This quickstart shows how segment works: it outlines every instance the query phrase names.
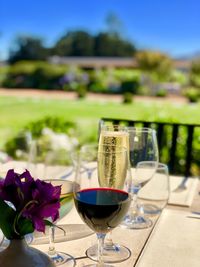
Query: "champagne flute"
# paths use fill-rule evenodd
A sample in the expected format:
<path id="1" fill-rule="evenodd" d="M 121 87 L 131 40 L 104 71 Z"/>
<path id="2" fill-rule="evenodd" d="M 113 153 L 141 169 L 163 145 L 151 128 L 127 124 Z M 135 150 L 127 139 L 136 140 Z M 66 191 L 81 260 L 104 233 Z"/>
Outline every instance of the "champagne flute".
<path id="1" fill-rule="evenodd" d="M 158 164 L 158 150 L 156 134 L 155 130 L 148 128 L 143 128 L 128 127 L 129 139 L 129 145 L 130 151 L 129 156 L 131 168 L 132 178 L 132 182 L 131 191 L 133 195 L 133 201 L 132 206 L 130 210 L 122 224 L 122 226 L 132 229 L 141 229 L 150 227 L 152 225 L 152 221 L 141 213 L 142 209 L 139 205 L 137 201 L 137 195 L 140 190 L 144 185 L 148 183 L 153 176 L 157 168 Z"/>
<path id="2" fill-rule="evenodd" d="M 122 125 L 101 125 L 100 132 L 99 143 L 99 147 L 103 146 L 104 145 L 112 145 L 118 147 L 123 147 L 127 149 L 128 152 L 129 148 L 129 137 L 127 127 L 126 127 Z M 120 262 L 125 260 L 129 258 L 130 257 L 130 253 L 129 249 L 119 244 L 114 243 L 112 239 L 112 232 L 110 232 L 107 236 L 104 247 L 104 254 L 108 255 L 107 256 L 106 259 L 110 262 Z M 91 256 L 91 254 L 88 250 L 88 256 Z M 129 153 L 128 156 L 129 158 Z"/>
<path id="3" fill-rule="evenodd" d="M 126 127 L 122 125 L 101 125 L 100 131 L 99 144 L 99 148 L 103 145 L 112 145 L 118 147 L 123 147 L 129 150 L 129 140 L 127 127 Z M 107 254 L 106 261 L 109 260 L 109 262 L 120 262 L 125 260 L 129 258 L 130 256 L 130 250 L 125 247 L 121 245 L 117 244 L 112 241 L 112 232 L 110 232 L 107 236 L 107 238 L 105 242 L 104 250 L 104 254 Z M 90 257 L 92 256 L 89 250 L 88 252 L 88 256 Z"/>
<path id="4" fill-rule="evenodd" d="M 97 259 L 98 263 L 96 264 L 86 265 L 89 266 L 96 266 L 107 267 L 111 265 L 104 264 L 102 255 L 103 249 L 104 240 L 107 233 L 113 229 L 118 226 L 123 219 L 129 208 L 131 201 L 130 195 L 126 192 L 125 188 L 117 189 L 110 187 L 110 184 L 101 186 L 98 181 L 102 181 L 105 182 L 103 171 L 106 163 L 108 171 L 109 168 L 110 173 L 117 171 L 113 169 L 114 162 L 119 164 L 119 160 L 122 158 L 118 156 L 112 157 L 108 156 L 103 159 L 103 157 L 98 158 L 98 168 L 99 176 L 91 180 L 91 187 L 88 187 L 85 181 L 85 174 L 81 170 L 81 163 L 79 162 L 76 175 L 76 185 L 74 188 L 74 196 L 75 206 L 80 216 L 85 223 L 97 234 L 98 242 L 98 252 Z M 123 166 L 123 171 L 122 175 L 124 180 L 126 179 L 128 171 L 128 161 L 126 156 Z M 112 161 L 113 164 L 109 164 L 108 161 Z M 109 180 L 113 183 L 115 181 L 112 179 Z M 121 155 L 128 155 L 121 152 Z M 117 152 L 112 151 L 116 155 Z M 112 153 L 108 151 L 109 155 Z"/>

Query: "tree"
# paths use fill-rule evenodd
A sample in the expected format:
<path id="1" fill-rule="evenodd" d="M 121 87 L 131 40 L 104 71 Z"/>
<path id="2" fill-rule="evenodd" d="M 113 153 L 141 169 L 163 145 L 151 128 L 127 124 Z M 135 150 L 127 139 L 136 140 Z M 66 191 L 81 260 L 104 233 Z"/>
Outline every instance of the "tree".
<path id="1" fill-rule="evenodd" d="M 111 34 L 104 32 L 100 33 L 95 37 L 95 52 L 94 52 L 96 56 L 113 56 L 120 57 L 133 56 L 136 50 L 135 46 L 131 43 L 127 41 L 120 38 L 118 34 Z"/>
<path id="2" fill-rule="evenodd" d="M 193 61 L 192 62 L 189 74 L 189 81 L 191 86 L 198 87 L 200 88 L 200 58 L 197 59 Z"/>
<path id="3" fill-rule="evenodd" d="M 124 30 L 123 24 L 116 14 L 115 14 L 111 12 L 107 15 L 106 20 L 107 31 L 111 36 L 112 34 L 115 35 L 122 36 L 122 33 Z"/>
<path id="4" fill-rule="evenodd" d="M 93 36 L 88 33 L 84 31 L 70 31 L 60 39 L 52 50 L 54 55 L 63 56 L 132 56 L 136 50 L 133 44 L 127 41 L 122 39 L 118 34 L 111 33 L 100 33 L 95 36 Z"/>
<path id="5" fill-rule="evenodd" d="M 54 49 L 53 50 L 54 54 L 61 56 L 93 56 L 94 48 L 94 41 L 93 36 L 92 36 L 88 33 L 84 31 L 70 31 L 59 40 L 58 41 L 55 45 Z"/>
<path id="6" fill-rule="evenodd" d="M 48 54 L 48 49 L 43 46 L 43 43 L 41 39 L 28 36 L 20 36 L 18 37 L 17 37 L 12 46 L 9 57 L 9 61 L 10 63 L 14 63 L 18 61 L 25 60 L 44 60 L 47 58 Z"/>
<path id="7" fill-rule="evenodd" d="M 157 51 L 141 51 L 137 53 L 136 54 L 136 60 L 139 68 L 144 71 L 148 73 L 149 73 L 157 74 L 157 78 L 163 80 L 169 77 L 170 74 L 172 69 L 172 60 L 167 55 Z"/>

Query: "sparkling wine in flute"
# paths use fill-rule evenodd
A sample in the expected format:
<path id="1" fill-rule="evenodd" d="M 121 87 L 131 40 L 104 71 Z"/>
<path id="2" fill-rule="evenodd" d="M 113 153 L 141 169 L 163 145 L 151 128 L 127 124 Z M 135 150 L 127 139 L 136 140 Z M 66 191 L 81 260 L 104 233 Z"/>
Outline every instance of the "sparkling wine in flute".
<path id="1" fill-rule="evenodd" d="M 98 172 L 99 182 L 101 186 L 114 188 L 121 189 L 123 188 L 126 177 L 127 168 L 128 160 L 128 156 L 127 151 L 129 147 L 129 137 L 127 132 L 123 131 L 105 131 L 107 130 L 101 132 L 99 142 L 98 165 Z"/>
<path id="2" fill-rule="evenodd" d="M 127 163 L 128 165 L 127 156 L 127 151 L 125 148 L 117 149 L 117 148 L 113 151 L 109 146 L 109 149 L 105 151 L 106 150 L 99 150 L 98 155 L 98 172 L 99 184 L 103 187 L 109 187 L 119 189 L 123 189 L 125 180 L 127 175 Z"/>
<path id="3" fill-rule="evenodd" d="M 128 151 L 129 147 L 129 137 L 128 132 L 122 131 L 109 131 L 103 130 L 100 135 L 99 143 L 99 147 L 101 147 L 103 145 L 110 145 L 117 148 L 118 147 L 125 147 Z"/>

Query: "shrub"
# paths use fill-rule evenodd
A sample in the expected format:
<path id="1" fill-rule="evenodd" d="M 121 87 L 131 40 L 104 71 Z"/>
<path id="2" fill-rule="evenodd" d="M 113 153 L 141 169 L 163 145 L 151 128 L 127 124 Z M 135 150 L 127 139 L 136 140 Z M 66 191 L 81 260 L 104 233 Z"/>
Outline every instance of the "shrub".
<path id="1" fill-rule="evenodd" d="M 133 80 L 129 80 L 127 81 L 123 81 L 121 84 L 121 92 L 124 93 L 128 93 L 137 94 L 138 92 L 139 85 L 138 81 Z"/>
<path id="2" fill-rule="evenodd" d="M 131 104 L 133 101 L 133 94 L 129 92 L 125 92 L 123 95 L 123 103 L 126 104 Z"/>
<path id="3" fill-rule="evenodd" d="M 59 82 L 61 77 L 63 76 L 67 69 L 67 66 L 50 65 L 49 63 L 45 62 L 40 62 L 22 61 L 10 66 L 8 70 L 8 72 L 3 82 L 3 86 L 5 87 L 12 88 L 26 88 L 49 89 L 56 89 L 61 88 L 60 84 Z"/>
<path id="4" fill-rule="evenodd" d="M 77 97 L 80 99 L 85 98 L 87 94 L 87 88 L 84 86 L 79 86 L 77 89 Z"/>
<path id="5" fill-rule="evenodd" d="M 190 87 L 186 89 L 184 93 L 184 95 L 188 98 L 189 102 L 193 103 L 198 101 L 200 97 L 200 89 L 198 88 L 192 87 Z"/>
<path id="6" fill-rule="evenodd" d="M 6 66 L 0 66 L 0 87 L 2 85 L 6 77 L 8 71 L 8 67 Z"/>
<path id="7" fill-rule="evenodd" d="M 14 158 L 25 159 L 27 160 L 27 158 L 29 151 L 30 144 L 32 140 L 40 140 L 40 145 L 44 151 L 50 149 L 50 142 L 49 138 L 46 138 L 45 135 L 44 129 L 49 129 L 46 133 L 49 131 L 50 135 L 53 134 L 61 134 L 61 133 L 66 135 L 69 137 L 74 137 L 75 135 L 76 128 L 76 124 L 72 122 L 66 121 L 58 117 L 46 117 L 46 118 L 39 120 L 31 122 L 24 127 L 17 135 L 7 141 L 5 145 L 5 150 L 9 155 L 10 156 Z"/>
<path id="8" fill-rule="evenodd" d="M 156 92 L 156 96 L 161 97 L 166 97 L 167 95 L 167 91 L 164 89 L 160 89 Z"/>

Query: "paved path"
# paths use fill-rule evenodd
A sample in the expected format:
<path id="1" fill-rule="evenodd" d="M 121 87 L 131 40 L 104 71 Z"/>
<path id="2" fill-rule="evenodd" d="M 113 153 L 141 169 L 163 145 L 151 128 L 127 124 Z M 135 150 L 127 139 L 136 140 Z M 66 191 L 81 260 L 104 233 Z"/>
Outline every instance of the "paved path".
<path id="1" fill-rule="evenodd" d="M 77 99 L 77 97 L 76 93 L 72 92 L 67 92 L 56 90 L 48 90 L 26 89 L 12 89 L 0 88 L 0 96 L 10 96 L 29 97 L 42 98 L 63 99 L 69 99 L 73 100 Z M 160 97 L 138 96 L 134 96 L 134 101 L 138 102 L 145 101 L 152 101 L 150 100 L 161 102 L 169 102 L 173 101 L 179 103 L 186 103 L 187 101 L 184 97 L 180 96 L 170 95 L 167 97 Z M 122 95 L 112 95 L 102 94 L 92 93 L 88 93 L 87 95 L 87 99 L 90 100 L 113 101 L 116 102 L 122 102 Z"/>

